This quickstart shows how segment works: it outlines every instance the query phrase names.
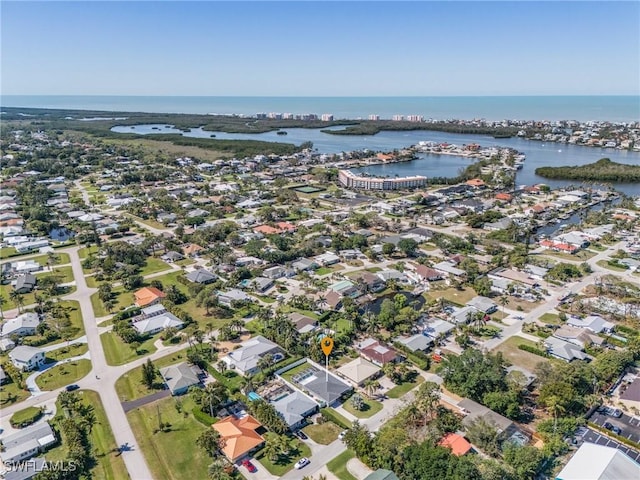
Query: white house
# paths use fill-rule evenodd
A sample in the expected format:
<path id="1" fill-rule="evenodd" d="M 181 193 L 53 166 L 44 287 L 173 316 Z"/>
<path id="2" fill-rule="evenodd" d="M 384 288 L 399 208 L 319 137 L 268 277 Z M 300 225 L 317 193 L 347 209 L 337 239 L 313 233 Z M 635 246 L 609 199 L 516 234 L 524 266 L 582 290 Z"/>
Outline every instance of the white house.
<path id="1" fill-rule="evenodd" d="M 37 326 L 39 325 L 41 321 L 39 315 L 33 312 L 27 312 L 13 319 L 6 321 L 2 326 L 0 338 L 7 338 L 13 335 L 22 336 L 35 334 Z"/>
<path id="2" fill-rule="evenodd" d="M 26 371 L 28 371 L 36 369 L 44 363 L 45 359 L 45 351 L 39 348 L 28 346 L 22 346 L 22 345 L 14 348 L 9 354 L 11 362 L 19 369 Z"/>
<path id="3" fill-rule="evenodd" d="M 274 355 L 274 361 L 283 356 L 278 345 L 261 336 L 257 336 L 242 343 L 242 347 L 232 351 L 221 359 L 231 368 L 243 375 L 251 375 L 258 372 L 258 363 L 262 357 L 268 354 Z"/>
<path id="4" fill-rule="evenodd" d="M 34 424 L 26 428 L 17 430 L 16 432 L 6 436 L 1 439 L 4 448 L 0 455 L 2 462 L 6 465 L 12 462 L 16 462 L 30 458 L 57 442 L 55 435 L 48 422 Z"/>
<path id="5" fill-rule="evenodd" d="M 184 322 L 174 315 L 167 311 L 158 315 L 155 315 L 145 319 L 132 323 L 132 326 L 137 330 L 140 335 L 153 335 L 170 327 L 180 329 L 184 326 Z"/>

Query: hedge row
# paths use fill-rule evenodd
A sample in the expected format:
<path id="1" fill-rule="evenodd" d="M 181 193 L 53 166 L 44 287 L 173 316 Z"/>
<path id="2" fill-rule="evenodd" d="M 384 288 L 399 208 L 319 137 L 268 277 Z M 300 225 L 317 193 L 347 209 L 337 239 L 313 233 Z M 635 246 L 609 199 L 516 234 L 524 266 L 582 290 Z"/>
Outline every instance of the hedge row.
<path id="1" fill-rule="evenodd" d="M 399 350 L 415 365 L 419 368 L 423 370 L 428 370 L 430 365 L 430 358 L 424 353 L 420 351 L 414 352 L 410 350 L 404 345 L 398 342 L 394 342 L 393 346 Z"/>
<path id="2" fill-rule="evenodd" d="M 538 355 L 542 357 L 549 358 L 549 354 L 545 351 L 535 347 L 530 346 L 525 344 L 518 345 L 518 347 L 521 350 Z"/>
<path id="3" fill-rule="evenodd" d="M 623 436 L 614 433 L 607 429 L 596 424 L 591 422 L 587 422 L 587 425 L 591 428 L 605 434 L 610 437 L 619 442 L 640 451 L 640 443 L 631 440 Z"/>
<path id="4" fill-rule="evenodd" d="M 204 412 L 198 407 L 194 407 L 192 410 L 192 414 L 194 415 L 194 418 L 204 425 L 208 427 L 217 422 L 217 419 Z"/>
<path id="5" fill-rule="evenodd" d="M 345 429 L 351 428 L 351 424 L 343 417 L 332 409 L 330 408 L 321 408 L 320 412 L 322 416 L 326 421 L 330 421 Z"/>
<path id="6" fill-rule="evenodd" d="M 638 336 L 640 333 L 638 330 L 629 327 L 624 325 L 616 325 L 615 330 L 621 333 L 623 333 L 629 336 Z"/>

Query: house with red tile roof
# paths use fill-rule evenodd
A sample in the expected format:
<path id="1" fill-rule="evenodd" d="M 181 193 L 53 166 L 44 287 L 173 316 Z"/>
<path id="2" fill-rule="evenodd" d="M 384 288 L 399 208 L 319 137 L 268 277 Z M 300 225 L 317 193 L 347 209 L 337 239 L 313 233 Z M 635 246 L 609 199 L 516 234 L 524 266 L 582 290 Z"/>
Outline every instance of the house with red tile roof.
<path id="1" fill-rule="evenodd" d="M 139 307 L 144 307 L 153 305 L 159 303 L 162 299 L 166 297 L 166 294 L 155 287 L 144 287 L 134 293 L 135 299 L 135 304 Z"/>
<path id="2" fill-rule="evenodd" d="M 449 433 L 440 440 L 439 445 L 446 447 L 450 449 L 453 455 L 462 456 L 468 453 L 472 450 L 472 446 L 463 436 L 453 433 Z"/>
<path id="3" fill-rule="evenodd" d="M 265 440 L 257 431 L 263 425 L 250 414 L 240 418 L 231 415 L 222 419 L 211 426 L 219 433 L 221 440 L 221 450 L 231 462 L 235 462 L 263 444 Z"/>

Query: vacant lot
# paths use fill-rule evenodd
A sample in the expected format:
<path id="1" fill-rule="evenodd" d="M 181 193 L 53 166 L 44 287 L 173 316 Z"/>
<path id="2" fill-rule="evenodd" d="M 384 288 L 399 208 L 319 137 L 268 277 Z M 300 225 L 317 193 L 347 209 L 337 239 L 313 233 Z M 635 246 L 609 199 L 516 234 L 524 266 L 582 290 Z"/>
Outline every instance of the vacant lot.
<path id="1" fill-rule="evenodd" d="M 343 430 L 339 426 L 332 422 L 326 422 L 322 424 L 315 424 L 307 426 L 303 430 L 311 439 L 317 443 L 324 445 L 328 445 L 337 439 L 339 434 Z"/>
<path id="2" fill-rule="evenodd" d="M 538 363 L 550 361 L 546 358 L 523 350 L 518 349 L 518 345 L 526 345 L 537 348 L 540 348 L 536 342 L 517 336 L 513 336 L 498 346 L 493 352 L 502 352 L 505 358 L 514 365 L 521 367 L 529 371 L 533 371 Z"/>
<path id="3" fill-rule="evenodd" d="M 36 378 L 36 383 L 41 390 L 54 390 L 75 382 L 86 376 L 91 369 L 91 361 L 84 359 L 61 364 L 46 371 Z"/>
<path id="4" fill-rule="evenodd" d="M 141 356 L 147 355 L 156 351 L 156 347 L 153 345 L 158 336 L 152 337 L 146 340 L 135 349 L 129 344 L 124 343 L 119 336 L 112 332 L 107 332 L 99 336 L 104 350 L 106 361 L 108 365 L 121 365 L 129 362 Z"/>

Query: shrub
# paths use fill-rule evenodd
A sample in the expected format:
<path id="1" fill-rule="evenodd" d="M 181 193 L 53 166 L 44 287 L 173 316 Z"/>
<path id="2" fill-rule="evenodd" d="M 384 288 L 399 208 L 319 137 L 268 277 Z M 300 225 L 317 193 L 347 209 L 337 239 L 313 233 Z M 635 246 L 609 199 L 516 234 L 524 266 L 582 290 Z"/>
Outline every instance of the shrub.
<path id="1" fill-rule="evenodd" d="M 523 344 L 518 346 L 519 349 L 531 353 L 547 358 L 549 357 L 549 353 L 541 349 L 531 346 Z"/>
<path id="2" fill-rule="evenodd" d="M 343 428 L 347 429 L 352 426 L 347 422 L 345 422 L 345 419 L 336 412 L 329 408 L 321 408 L 320 412 L 325 421 L 330 421 L 334 423 Z"/>
<path id="3" fill-rule="evenodd" d="M 211 416 L 204 412 L 198 407 L 193 407 L 192 413 L 195 419 L 204 425 L 208 427 L 217 422 L 217 418 Z"/>

